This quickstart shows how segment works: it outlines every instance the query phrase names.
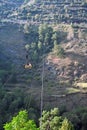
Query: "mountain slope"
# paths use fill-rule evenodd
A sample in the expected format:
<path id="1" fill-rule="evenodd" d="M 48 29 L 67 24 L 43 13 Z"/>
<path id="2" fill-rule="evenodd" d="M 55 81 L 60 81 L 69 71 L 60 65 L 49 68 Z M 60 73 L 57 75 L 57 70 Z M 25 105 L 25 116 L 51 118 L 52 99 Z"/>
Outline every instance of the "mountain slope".
<path id="1" fill-rule="evenodd" d="M 40 112 L 41 98 L 42 83 L 43 81 L 43 109 L 48 109 L 53 107 L 59 107 L 61 111 L 68 112 L 75 109 L 82 108 L 87 106 L 87 16 L 86 12 L 87 8 L 86 1 L 82 0 L 41 0 L 43 1 L 37 0 L 27 0 L 23 1 L 19 0 L 6 0 L 8 1 L 0 0 L 0 14 L 1 20 L 7 22 L 0 25 L 0 88 L 4 89 L 6 93 L 5 99 L 0 103 L 2 109 L 1 110 L 2 123 L 7 116 L 7 119 L 11 118 L 11 112 L 14 113 L 20 109 L 26 108 L 30 111 L 30 107 L 35 108 L 35 112 L 38 113 Z M 55 44 L 56 40 L 56 44 L 64 50 L 64 54 L 62 58 L 55 54 L 54 48 Z M 29 61 L 32 65 L 32 69 L 25 69 L 24 66 L 27 63 L 26 58 L 27 53 L 29 54 Z M 25 45 L 28 44 L 30 48 L 28 52 L 26 53 Z M 36 26 L 42 23 L 49 23 L 49 25 L 43 24 L 42 27 Z M 24 27 L 19 25 L 23 22 Z M 43 60 L 44 62 L 44 74 L 43 71 Z M 20 100 L 20 95 L 22 95 L 21 103 Z M 43 53 L 43 46 L 45 47 L 44 51 Z M 42 73 L 44 79 L 42 80 Z M 44 52 L 46 54 L 42 56 Z M 16 94 L 14 98 L 14 93 Z M 33 112 L 31 108 L 32 113 Z"/>
<path id="2" fill-rule="evenodd" d="M 6 0 L 1 0 L 0 3 L 0 18 L 2 19 L 3 18 L 7 18 L 8 16 L 9 15 L 16 9 L 25 1 L 21 0 L 8 0 L 4 1 Z"/>
<path id="3" fill-rule="evenodd" d="M 33 0 L 32 2 L 30 1 L 26 2 L 26 4 L 22 4 L 22 5 L 17 12 L 18 14 L 19 19 L 26 19 L 30 21 L 28 22 L 32 22 L 31 23 L 33 22 L 36 23 L 36 24 L 45 22 L 46 23 L 62 23 L 60 22 L 75 23 L 75 22 L 78 23 L 87 22 L 87 13 L 86 15 L 87 7 L 87 1 L 83 0 L 78 1 L 76 0 L 60 0 L 62 1 L 54 0 L 44 0 L 40 1 L 40 0 L 35 1 Z"/>

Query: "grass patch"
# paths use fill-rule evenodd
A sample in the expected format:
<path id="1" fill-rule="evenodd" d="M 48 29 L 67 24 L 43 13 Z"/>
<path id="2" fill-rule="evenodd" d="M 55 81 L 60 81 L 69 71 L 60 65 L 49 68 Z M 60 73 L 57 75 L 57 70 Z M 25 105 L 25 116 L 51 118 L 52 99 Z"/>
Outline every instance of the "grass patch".
<path id="1" fill-rule="evenodd" d="M 68 94 L 77 93 L 81 91 L 79 89 L 71 88 L 66 88 L 66 93 Z"/>
<path id="2" fill-rule="evenodd" d="M 84 88 L 82 89 L 87 88 L 87 83 L 79 83 L 81 82 L 75 84 L 76 87 Z"/>

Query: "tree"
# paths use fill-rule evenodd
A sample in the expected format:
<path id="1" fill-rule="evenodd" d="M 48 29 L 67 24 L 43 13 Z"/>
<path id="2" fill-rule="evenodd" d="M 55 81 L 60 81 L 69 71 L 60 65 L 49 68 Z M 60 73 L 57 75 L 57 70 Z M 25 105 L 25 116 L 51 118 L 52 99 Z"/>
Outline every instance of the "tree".
<path id="1" fill-rule="evenodd" d="M 62 122 L 62 118 L 59 116 L 58 115 L 59 113 L 57 108 L 54 108 L 53 110 L 46 112 L 48 111 L 43 111 L 42 116 L 43 117 L 39 120 L 42 122 L 41 125 L 41 129 L 44 130 L 59 130 L 60 127 Z"/>
<path id="2" fill-rule="evenodd" d="M 65 118 L 62 123 L 62 125 L 60 129 L 58 130 L 74 130 L 74 128 L 70 121 L 69 122 L 67 118 Z"/>
<path id="3" fill-rule="evenodd" d="M 87 113 L 85 111 L 82 115 L 82 130 L 87 130 Z"/>
<path id="4" fill-rule="evenodd" d="M 64 49 L 59 45 L 54 42 L 54 46 L 53 50 L 56 55 L 61 58 L 64 57 L 65 51 L 64 53 Z"/>
<path id="5" fill-rule="evenodd" d="M 36 127 L 36 125 L 33 120 L 28 120 L 28 114 L 26 110 L 22 110 L 24 111 L 20 111 L 18 115 L 14 117 L 13 118 L 11 122 L 5 124 L 4 126 L 4 130 L 38 130 L 40 129 Z"/>
<path id="6" fill-rule="evenodd" d="M 25 24 L 24 27 L 24 33 L 27 34 L 29 33 L 29 24 Z"/>
<path id="7" fill-rule="evenodd" d="M 43 45 L 45 48 L 45 50 L 47 46 L 52 44 L 52 39 L 53 29 L 49 26 L 46 24 L 42 24 L 44 25 L 40 25 L 39 28 L 39 40 Z"/>
<path id="8" fill-rule="evenodd" d="M 35 49 L 32 55 L 32 60 L 36 61 L 34 62 L 38 61 L 39 57 L 39 56 L 36 50 Z"/>
<path id="9" fill-rule="evenodd" d="M 66 40 L 67 34 L 66 32 L 57 30 L 55 31 L 54 32 L 52 37 L 53 43 L 55 40 L 57 44 L 60 44 L 62 41 Z"/>
<path id="10" fill-rule="evenodd" d="M 41 130 L 74 130 L 73 127 L 73 125 L 67 120 L 69 119 L 64 118 L 63 120 L 63 117 L 59 115 L 59 110 L 56 108 L 52 109 L 53 110 L 46 112 L 48 111 L 43 111 L 42 116 L 42 118 L 40 118 L 41 124 L 40 128 L 41 126 Z"/>
<path id="11" fill-rule="evenodd" d="M 52 37 L 53 41 L 56 41 L 54 42 L 58 43 L 59 37 L 57 33 L 58 32 L 55 32 Z"/>
<path id="12" fill-rule="evenodd" d="M 28 51 L 30 47 L 29 43 L 28 45 L 27 43 L 25 46 L 26 51 Z"/>
<path id="13" fill-rule="evenodd" d="M 38 45 L 38 49 L 41 50 L 42 48 L 42 44 L 39 40 Z"/>

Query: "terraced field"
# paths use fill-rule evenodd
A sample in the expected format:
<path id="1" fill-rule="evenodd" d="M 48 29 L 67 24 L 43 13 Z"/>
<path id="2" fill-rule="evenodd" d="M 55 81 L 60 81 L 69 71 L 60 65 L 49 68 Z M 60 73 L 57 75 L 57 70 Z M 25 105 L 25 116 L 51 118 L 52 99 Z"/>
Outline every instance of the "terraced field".
<path id="1" fill-rule="evenodd" d="M 87 21 L 87 13 L 86 15 L 87 7 L 87 2 L 84 0 L 76 1 L 78 0 L 52 0 L 54 1 L 46 0 L 38 1 L 40 0 L 37 1 L 32 4 L 29 4 L 31 1 L 27 3 L 27 2 L 20 7 L 18 11 L 16 11 L 18 19 L 24 19 L 29 20 L 27 21 L 31 24 L 36 24 L 45 23 L 43 22 L 51 24 L 55 23 L 55 24 L 63 22 L 66 23 L 86 23 Z M 15 15 L 12 16 L 15 17 Z"/>

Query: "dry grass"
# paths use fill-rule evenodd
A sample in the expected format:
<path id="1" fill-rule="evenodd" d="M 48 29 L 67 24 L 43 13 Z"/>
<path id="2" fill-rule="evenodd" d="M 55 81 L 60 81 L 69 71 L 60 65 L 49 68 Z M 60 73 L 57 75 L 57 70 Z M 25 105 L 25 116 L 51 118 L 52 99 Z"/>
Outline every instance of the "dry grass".
<path id="1" fill-rule="evenodd" d="M 78 83 L 76 83 L 75 86 L 77 87 L 84 88 L 82 89 L 87 88 L 87 83 L 82 82 L 84 83 L 80 82 Z"/>
<path id="2" fill-rule="evenodd" d="M 73 93 L 77 93 L 81 91 L 80 90 L 75 88 L 66 88 L 66 92 L 69 94 Z"/>

